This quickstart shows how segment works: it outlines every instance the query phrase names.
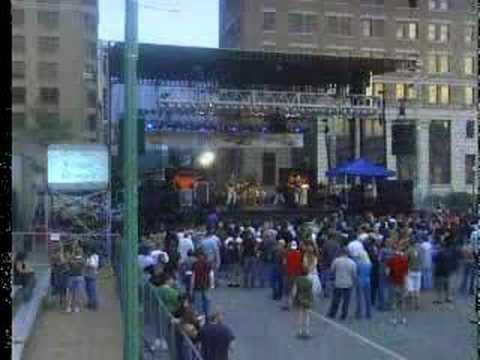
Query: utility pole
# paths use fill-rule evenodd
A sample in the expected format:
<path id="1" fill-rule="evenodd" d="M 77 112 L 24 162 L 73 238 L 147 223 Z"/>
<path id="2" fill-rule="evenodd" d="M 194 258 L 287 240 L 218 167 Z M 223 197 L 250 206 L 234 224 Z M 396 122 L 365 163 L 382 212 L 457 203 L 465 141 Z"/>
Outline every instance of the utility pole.
<path id="1" fill-rule="evenodd" d="M 140 340 L 142 336 L 142 330 L 140 326 L 140 318 L 138 272 L 137 260 L 138 248 L 138 158 L 137 134 L 138 130 L 137 111 L 137 89 L 138 27 L 138 9 L 136 0 L 126 0 L 124 63 L 125 101 L 124 131 L 123 142 L 124 149 L 122 158 L 125 193 L 125 201 L 123 222 L 124 226 L 123 232 L 124 252 L 123 261 L 120 265 L 125 278 L 124 335 L 123 341 L 124 347 L 124 360 L 137 360 L 141 359 L 140 346 Z"/>

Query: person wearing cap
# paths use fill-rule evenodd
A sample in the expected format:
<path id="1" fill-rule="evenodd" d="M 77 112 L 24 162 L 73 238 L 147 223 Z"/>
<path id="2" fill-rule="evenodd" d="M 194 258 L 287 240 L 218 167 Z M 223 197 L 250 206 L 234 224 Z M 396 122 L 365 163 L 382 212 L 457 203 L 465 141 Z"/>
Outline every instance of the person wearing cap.
<path id="1" fill-rule="evenodd" d="M 292 292 L 293 286 L 296 280 L 299 276 L 303 275 L 304 271 L 302 261 L 302 254 L 300 250 L 296 241 L 292 241 L 289 246 L 289 249 L 286 254 L 285 265 L 287 282 L 286 285 L 286 289 L 287 293 L 286 302 L 283 307 L 284 310 L 290 310 L 292 303 Z"/>

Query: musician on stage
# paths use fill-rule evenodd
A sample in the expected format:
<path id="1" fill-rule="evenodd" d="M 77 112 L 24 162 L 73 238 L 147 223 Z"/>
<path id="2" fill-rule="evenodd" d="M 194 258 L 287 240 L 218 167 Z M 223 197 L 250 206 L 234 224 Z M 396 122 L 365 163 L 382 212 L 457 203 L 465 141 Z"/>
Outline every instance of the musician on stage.
<path id="1" fill-rule="evenodd" d="M 308 183 L 307 179 L 303 179 L 301 184 L 300 186 L 300 190 L 299 205 L 302 206 L 307 206 L 308 204 L 308 194 L 310 187 L 309 183 Z"/>
<path id="2" fill-rule="evenodd" d="M 178 191 L 179 199 L 179 203 L 181 208 L 189 208 L 193 206 L 193 191 L 196 180 L 194 174 L 184 171 L 178 171 L 173 180 L 174 190 Z"/>
<path id="3" fill-rule="evenodd" d="M 227 193 L 226 206 L 231 208 L 236 207 L 237 203 L 238 196 L 237 191 L 237 185 L 233 179 L 232 179 L 228 181 L 226 185 Z"/>
<path id="4" fill-rule="evenodd" d="M 298 174 L 297 174 L 294 179 L 293 185 L 294 197 L 294 201 L 296 206 L 300 206 L 301 195 L 302 189 L 302 184 L 303 184 L 301 176 Z"/>

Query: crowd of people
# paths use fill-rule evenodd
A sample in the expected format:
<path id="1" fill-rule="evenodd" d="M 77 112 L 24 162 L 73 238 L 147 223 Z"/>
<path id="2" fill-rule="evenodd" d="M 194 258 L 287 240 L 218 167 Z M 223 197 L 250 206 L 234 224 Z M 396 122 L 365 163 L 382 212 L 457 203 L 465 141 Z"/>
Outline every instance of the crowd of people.
<path id="1" fill-rule="evenodd" d="M 327 317 L 336 318 L 341 304 L 340 321 L 348 318 L 352 294 L 355 299 L 355 318 L 372 319 L 375 311 L 390 312 L 392 325 L 407 324 L 407 318 L 427 306 L 427 298 L 435 304 L 453 303 L 456 293 L 474 295 L 474 257 L 480 232 L 476 219 L 455 215 L 443 209 L 430 214 L 395 215 L 378 217 L 370 215 L 346 217 L 339 213 L 313 220 L 302 219 L 277 223 L 270 221 L 260 223 L 250 220 L 223 223 L 218 216 L 208 219 L 208 224 L 196 227 L 185 225 L 169 229 L 163 228 L 156 234 L 143 238 L 139 263 L 147 280 L 157 286 L 162 299 L 172 314 L 182 313 L 187 306 L 197 317 L 187 316 L 187 321 L 181 316 L 186 332 L 196 328 L 193 338 L 200 334 L 199 322 L 193 320 L 201 316 L 208 319 L 210 312 L 210 291 L 217 286 L 252 288 L 257 287 L 271 287 L 271 297 L 286 310 L 296 309 L 298 313 L 298 337 L 310 338 L 310 310 L 321 297 L 332 298 Z M 454 276 L 461 269 L 462 277 L 458 289 L 453 281 Z M 434 298 L 423 296 L 426 290 L 433 290 Z"/>
<path id="2" fill-rule="evenodd" d="M 100 265 L 100 257 L 95 245 L 87 244 L 83 244 L 77 240 L 70 242 L 60 242 L 52 249 L 51 256 L 51 283 L 52 295 L 56 300 L 59 307 L 63 309 L 68 313 L 78 313 L 84 307 L 93 311 L 97 311 L 99 304 L 97 290 L 97 278 Z"/>

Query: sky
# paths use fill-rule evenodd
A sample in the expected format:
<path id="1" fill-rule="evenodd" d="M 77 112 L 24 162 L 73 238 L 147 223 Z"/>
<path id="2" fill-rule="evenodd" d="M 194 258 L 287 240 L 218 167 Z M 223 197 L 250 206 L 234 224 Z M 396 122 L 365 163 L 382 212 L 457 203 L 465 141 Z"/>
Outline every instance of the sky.
<path id="1" fill-rule="evenodd" d="M 219 15 L 218 4 L 219 0 L 138 0 L 139 18 L 138 34 L 139 42 L 148 43 L 207 47 L 218 47 L 218 23 Z M 99 0 L 99 38 L 103 40 L 124 41 L 125 0 Z"/>

